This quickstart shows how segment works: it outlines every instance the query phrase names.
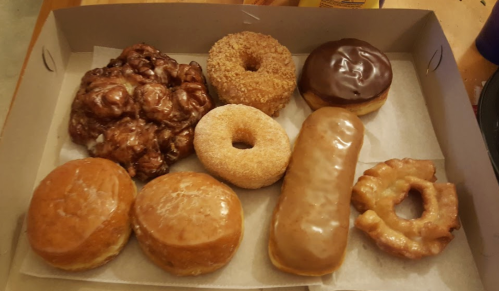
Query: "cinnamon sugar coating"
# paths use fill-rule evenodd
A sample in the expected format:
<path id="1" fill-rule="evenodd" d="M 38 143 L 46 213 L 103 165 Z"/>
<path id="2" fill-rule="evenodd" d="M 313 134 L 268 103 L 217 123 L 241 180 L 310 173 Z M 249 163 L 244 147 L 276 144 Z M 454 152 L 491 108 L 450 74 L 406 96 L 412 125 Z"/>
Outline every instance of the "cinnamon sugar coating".
<path id="1" fill-rule="evenodd" d="M 296 86 L 296 74 L 295 65 L 292 59 L 290 51 L 271 36 L 247 31 L 228 35 L 216 42 L 210 51 L 207 66 L 207 70 L 211 83 L 216 89 L 221 100 L 226 103 L 248 105 L 259 109 L 270 116 L 278 116 L 278 112 L 288 103 Z"/>
<path id="2" fill-rule="evenodd" d="M 280 124 L 262 112 L 250 106 L 230 104 L 216 108 L 203 117 L 196 127 L 194 144 L 198 158 L 209 172 L 228 181 L 237 186 L 249 189 L 256 189 L 273 184 L 282 177 L 288 165 L 291 152 L 289 139 L 285 131 Z M 233 143 L 244 143 L 252 147 L 247 149 L 234 148 Z"/>

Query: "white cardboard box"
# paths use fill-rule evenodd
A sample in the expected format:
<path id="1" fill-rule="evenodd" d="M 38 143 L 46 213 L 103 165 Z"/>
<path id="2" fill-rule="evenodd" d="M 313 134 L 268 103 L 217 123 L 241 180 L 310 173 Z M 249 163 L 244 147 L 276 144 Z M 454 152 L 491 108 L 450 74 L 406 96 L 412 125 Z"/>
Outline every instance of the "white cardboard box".
<path id="1" fill-rule="evenodd" d="M 35 45 L 0 140 L 0 213 L 3 222 L 0 231 L 0 287 L 8 290 L 48 288 L 55 290 L 110 290 L 135 289 L 131 286 L 36 278 L 19 274 L 19 263 L 13 260 L 24 217 L 34 187 L 42 177 L 57 165 L 54 159 L 58 152 L 67 124 L 61 124 L 56 136 L 49 134 L 54 116 L 69 113 L 68 108 L 63 112 L 55 111 L 64 78 L 81 78 L 67 68 L 71 56 L 80 52 L 91 52 L 94 46 L 122 48 L 137 42 L 149 43 L 168 53 L 206 53 L 214 42 L 229 33 L 250 30 L 274 36 L 294 54 L 307 53 L 326 41 L 348 37 L 366 40 L 385 52 L 400 52 L 412 54 L 420 86 L 424 94 L 431 120 L 446 161 L 447 178 L 456 185 L 460 201 L 460 216 L 485 290 L 494 290 L 499 282 L 499 188 L 451 50 L 434 12 L 419 10 L 343 10 L 310 8 L 196 4 L 151 4 L 147 5 L 122 5 L 82 7 L 56 11 L 49 16 Z M 149 290 L 157 287 L 139 287 Z"/>

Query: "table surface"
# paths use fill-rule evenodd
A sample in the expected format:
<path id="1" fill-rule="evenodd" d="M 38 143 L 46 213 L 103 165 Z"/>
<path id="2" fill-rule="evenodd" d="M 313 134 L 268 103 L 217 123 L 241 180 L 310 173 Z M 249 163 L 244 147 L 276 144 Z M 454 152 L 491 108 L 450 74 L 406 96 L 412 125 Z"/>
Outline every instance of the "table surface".
<path id="1" fill-rule="evenodd" d="M 453 51 L 457 63 L 471 103 L 476 104 L 480 92 L 482 87 L 482 82 L 487 80 L 498 67 L 482 57 L 477 50 L 474 44 L 475 39 L 491 12 L 492 8 L 497 0 L 486 0 L 486 6 L 479 0 L 386 0 L 384 8 L 397 8 L 426 9 L 435 11 Z M 130 3 L 185 2 L 219 3 L 225 0 L 44 0 L 35 26 L 33 31 L 33 35 L 28 50 L 28 56 L 30 52 L 47 16 L 51 10 L 68 7 L 90 5 Z M 20 74 L 22 76 L 26 62 L 25 61 Z M 19 81 L 15 91 L 17 92 Z M 235 0 L 230 0 L 233 4 Z"/>

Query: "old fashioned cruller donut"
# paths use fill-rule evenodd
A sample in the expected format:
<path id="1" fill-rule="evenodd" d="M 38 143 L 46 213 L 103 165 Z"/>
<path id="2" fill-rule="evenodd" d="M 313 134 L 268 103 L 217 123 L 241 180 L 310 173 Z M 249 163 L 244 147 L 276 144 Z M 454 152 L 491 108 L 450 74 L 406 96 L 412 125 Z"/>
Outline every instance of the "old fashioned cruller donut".
<path id="1" fill-rule="evenodd" d="M 208 171 L 242 188 L 255 189 L 271 185 L 281 178 L 287 168 L 291 152 L 289 139 L 285 131 L 276 121 L 259 110 L 249 106 L 232 104 L 215 108 L 202 118 L 195 129 L 194 146 L 199 159 Z M 234 143 L 243 143 L 248 145 L 252 148 L 245 149 L 235 148 Z"/>
<path id="2" fill-rule="evenodd" d="M 362 213 L 355 221 L 355 226 L 365 232 L 375 241 L 379 248 L 390 254 L 411 259 L 419 259 L 426 256 L 438 255 L 453 238 L 452 231 L 461 227 L 458 218 L 458 201 L 454 185 L 450 183 L 435 183 L 435 165 L 430 161 L 407 159 L 400 160 L 392 159 L 365 171 L 364 175 L 360 177 L 352 192 L 352 203 L 358 211 Z M 403 219 L 397 216 L 394 210 L 394 206 L 402 202 L 407 196 L 410 189 L 416 190 L 422 195 L 424 211 L 421 217 L 416 219 Z"/>
<path id="3" fill-rule="evenodd" d="M 228 35 L 216 42 L 210 51 L 207 63 L 207 70 L 211 83 L 216 89 L 220 98 L 223 103 L 248 105 L 259 109 L 271 116 L 277 116 L 279 111 L 287 104 L 296 86 L 296 74 L 295 65 L 292 59 L 290 51 L 271 36 L 247 31 Z"/>

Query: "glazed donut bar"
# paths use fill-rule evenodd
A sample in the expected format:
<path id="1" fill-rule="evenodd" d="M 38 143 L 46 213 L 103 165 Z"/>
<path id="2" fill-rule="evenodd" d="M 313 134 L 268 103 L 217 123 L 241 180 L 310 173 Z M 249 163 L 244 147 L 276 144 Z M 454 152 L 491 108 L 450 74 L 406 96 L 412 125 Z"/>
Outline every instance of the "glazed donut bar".
<path id="1" fill-rule="evenodd" d="M 392 67 L 390 61 L 386 55 L 378 49 L 365 41 L 350 38 L 325 43 L 313 50 L 304 64 L 299 82 L 299 91 L 312 110 L 328 106 L 345 108 L 361 116 L 377 110 L 386 102 L 393 77 Z"/>
<path id="2" fill-rule="evenodd" d="M 269 245 L 269 255 L 273 264 L 282 271 L 305 276 L 321 276 L 335 271 L 342 263 L 347 242 L 350 210 L 350 200 L 358 156 L 363 143 L 364 127 L 359 118 L 353 113 L 342 108 L 324 107 L 311 114 L 305 121 L 298 136 L 284 180 L 280 198 L 274 210 L 271 226 Z"/>

